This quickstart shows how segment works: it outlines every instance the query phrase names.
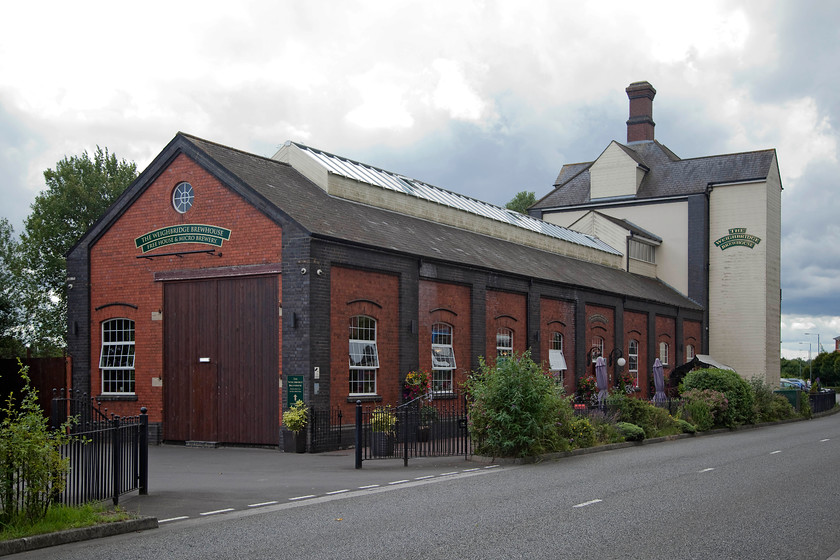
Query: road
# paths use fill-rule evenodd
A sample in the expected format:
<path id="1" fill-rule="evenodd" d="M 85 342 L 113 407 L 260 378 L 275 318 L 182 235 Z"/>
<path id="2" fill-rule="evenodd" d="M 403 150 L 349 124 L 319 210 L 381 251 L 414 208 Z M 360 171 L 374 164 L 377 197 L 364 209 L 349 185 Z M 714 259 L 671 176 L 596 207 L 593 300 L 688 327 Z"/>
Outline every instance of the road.
<path id="1" fill-rule="evenodd" d="M 402 467 L 394 466 L 393 483 L 329 494 L 330 480 L 322 480 L 308 498 L 163 524 L 160 529 L 25 553 L 14 557 L 50 560 L 137 559 L 291 558 L 299 559 L 455 558 L 698 559 L 826 559 L 840 548 L 837 516 L 840 492 L 833 478 L 840 461 L 840 414 L 815 420 L 577 456 L 533 465 L 506 466 L 415 477 L 397 483 Z"/>

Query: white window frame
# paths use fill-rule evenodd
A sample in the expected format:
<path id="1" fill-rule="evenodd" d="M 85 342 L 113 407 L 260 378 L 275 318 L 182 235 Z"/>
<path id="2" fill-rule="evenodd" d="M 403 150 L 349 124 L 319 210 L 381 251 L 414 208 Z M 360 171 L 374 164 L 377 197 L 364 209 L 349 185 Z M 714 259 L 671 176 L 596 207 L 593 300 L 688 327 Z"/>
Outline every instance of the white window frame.
<path id="1" fill-rule="evenodd" d="M 349 395 L 377 395 L 377 383 L 379 364 L 377 341 L 377 322 L 374 318 L 363 315 L 350 317 L 349 328 Z"/>
<path id="2" fill-rule="evenodd" d="M 101 344 L 99 366 L 101 373 L 101 393 L 109 395 L 134 395 L 136 387 L 135 374 L 135 323 L 132 319 L 124 318 L 112 318 L 101 322 Z"/>
<path id="3" fill-rule="evenodd" d="M 686 347 L 686 362 L 690 361 L 695 357 L 695 353 L 694 346 L 691 344 L 687 344 Z"/>
<path id="4" fill-rule="evenodd" d="M 668 365 L 669 353 L 669 344 L 664 341 L 660 342 L 659 354 L 660 362 L 664 365 Z"/>
<path id="5" fill-rule="evenodd" d="M 639 385 L 639 374 L 638 370 L 639 356 L 639 342 L 632 338 L 628 343 L 628 371 L 634 375 L 634 384 L 637 388 Z"/>
<path id="6" fill-rule="evenodd" d="M 503 360 L 508 358 L 513 355 L 513 337 L 514 335 L 513 330 L 505 327 L 501 327 L 497 329 L 496 338 L 496 342 L 497 360 Z"/>
<path id="7" fill-rule="evenodd" d="M 549 370 L 554 373 L 555 378 L 562 383 L 564 380 L 564 374 L 567 369 L 567 366 L 563 352 L 563 348 L 564 338 L 562 333 L 558 331 L 553 331 L 549 345 Z"/>
<path id="8" fill-rule="evenodd" d="M 598 356 L 604 357 L 604 353 L 605 339 L 600 336 L 595 336 L 593 339 L 593 343 L 590 349 L 598 347 L 599 354 L 593 358 L 593 364 Z"/>
<path id="9" fill-rule="evenodd" d="M 432 367 L 432 391 L 437 394 L 449 394 L 454 392 L 453 375 L 456 365 L 453 343 L 454 337 L 454 327 L 446 323 L 439 322 L 432 325 L 431 349 Z"/>
<path id="10" fill-rule="evenodd" d="M 642 242 L 635 239 L 630 239 L 628 245 L 629 257 L 633 259 L 654 264 L 656 263 L 655 256 L 656 247 L 651 244 Z"/>

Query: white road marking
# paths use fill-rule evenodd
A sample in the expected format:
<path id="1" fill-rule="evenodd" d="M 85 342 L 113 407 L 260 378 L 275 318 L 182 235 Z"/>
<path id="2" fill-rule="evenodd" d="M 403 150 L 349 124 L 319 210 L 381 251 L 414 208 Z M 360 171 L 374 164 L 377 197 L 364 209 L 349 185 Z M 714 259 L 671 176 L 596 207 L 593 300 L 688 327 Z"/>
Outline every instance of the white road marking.
<path id="1" fill-rule="evenodd" d="M 824 438 L 826 439 L 821 439 L 820 442 L 826 442 L 831 440 L 828 438 Z"/>
<path id="2" fill-rule="evenodd" d="M 301 496 L 289 498 L 290 501 L 304 500 L 305 499 L 317 497 L 314 495 L 304 495 L 306 496 Z"/>
<path id="3" fill-rule="evenodd" d="M 348 492 L 350 490 L 346 489 L 341 489 L 343 490 L 338 490 L 325 493 L 328 495 L 334 495 Z"/>
<path id="4" fill-rule="evenodd" d="M 368 485 L 359 487 L 359 489 L 368 489 L 375 488 L 381 486 L 378 484 L 370 484 L 372 485 Z"/>
<path id="5" fill-rule="evenodd" d="M 160 520 L 159 523 L 164 523 L 177 521 L 186 519 L 190 518 L 187 516 L 181 516 L 177 517 Z"/>
<path id="6" fill-rule="evenodd" d="M 441 473 L 440 476 L 448 476 L 458 474 L 458 473 L 454 471 L 452 472 Z"/>
<path id="7" fill-rule="evenodd" d="M 714 468 L 706 468 L 699 471 L 697 472 L 702 473 L 709 472 L 715 470 Z"/>
<path id="8" fill-rule="evenodd" d="M 769 454 L 773 455 L 771 454 L 777 454 L 781 453 L 781 450 L 778 450 L 774 451 Z"/>
<path id="9" fill-rule="evenodd" d="M 253 504 L 249 504 L 248 507 L 254 508 L 264 506 L 273 505 L 279 503 L 276 501 L 269 501 L 260 503 Z"/>
<path id="10" fill-rule="evenodd" d="M 489 466 L 485 466 L 484 469 L 488 469 L 497 468 L 500 466 L 498 465 L 487 465 Z"/>
<path id="11" fill-rule="evenodd" d="M 434 478 L 434 475 L 425 475 L 427 476 L 423 476 L 415 478 L 414 480 L 423 480 L 427 479 Z"/>
<path id="12" fill-rule="evenodd" d="M 390 485 L 395 485 L 405 483 L 410 481 L 407 479 L 403 479 L 405 480 L 400 480 L 387 483 Z"/>
<path id="13" fill-rule="evenodd" d="M 477 471 L 480 469 L 478 468 L 471 468 L 469 469 L 465 469 L 461 472 L 472 472 Z"/>
<path id="14" fill-rule="evenodd" d="M 214 515 L 227 512 L 234 511 L 234 508 L 226 508 L 224 509 L 200 513 L 199 515 L 204 516 Z"/>
<path id="15" fill-rule="evenodd" d="M 595 499 L 589 501 L 578 504 L 573 506 L 575 508 L 580 508 L 589 506 L 603 501 L 600 499 Z"/>

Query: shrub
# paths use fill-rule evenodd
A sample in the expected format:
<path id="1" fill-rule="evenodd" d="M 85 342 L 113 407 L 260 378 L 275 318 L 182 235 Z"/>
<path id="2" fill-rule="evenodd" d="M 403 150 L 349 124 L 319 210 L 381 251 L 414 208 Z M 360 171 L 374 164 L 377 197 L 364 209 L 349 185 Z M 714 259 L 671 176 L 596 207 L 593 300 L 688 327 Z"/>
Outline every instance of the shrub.
<path id="1" fill-rule="evenodd" d="M 665 410 L 655 406 L 647 401 L 618 394 L 609 397 L 608 405 L 618 411 L 618 421 L 634 424 L 643 429 L 647 438 L 657 437 L 679 433 L 679 429 L 673 417 Z"/>
<path id="2" fill-rule="evenodd" d="M 493 456 L 512 457 L 524 457 L 564 449 L 557 424 L 563 424 L 566 429 L 571 428 L 572 406 L 563 398 L 561 388 L 549 377 L 542 372 L 540 365 L 535 363 L 527 352 L 522 355 L 514 355 L 497 363 L 495 367 L 489 367 L 481 358 L 479 371 L 472 373 L 465 387 L 471 400 L 470 411 L 470 427 L 477 443 L 477 453 Z"/>
<path id="3" fill-rule="evenodd" d="M 4 418 L 0 424 L 0 522 L 6 525 L 24 519 L 29 522 L 34 522 L 44 517 L 53 501 L 64 489 L 69 460 L 61 456 L 61 447 L 69 441 L 68 430 L 72 421 L 67 422 L 57 430 L 51 430 L 48 422 L 38 404 L 37 390 L 32 387 L 27 368 L 19 361 L 19 373 L 23 381 L 20 402 L 16 404 L 11 394 L 0 411 L 0 417 Z"/>
<path id="4" fill-rule="evenodd" d="M 677 424 L 683 433 L 693 434 L 696 433 L 696 427 L 689 422 L 683 419 L 676 419 Z"/>
<path id="5" fill-rule="evenodd" d="M 714 426 L 714 416 L 709 405 L 705 402 L 701 400 L 695 400 L 693 401 L 685 401 L 680 410 L 679 416 L 684 420 L 693 423 L 697 431 L 710 431 Z"/>
<path id="6" fill-rule="evenodd" d="M 594 429 L 588 418 L 576 418 L 570 423 L 569 436 L 569 443 L 572 448 L 585 448 L 594 446 L 596 442 L 596 434 Z"/>
<path id="7" fill-rule="evenodd" d="M 691 421 L 702 431 L 706 431 L 715 427 L 731 427 L 733 423 L 733 417 L 729 402 L 725 395 L 721 392 L 709 389 L 692 389 L 684 392 L 682 396 Z"/>
<path id="8" fill-rule="evenodd" d="M 610 412 L 606 412 L 599 409 L 594 409 L 589 412 L 588 418 L 595 433 L 596 445 L 603 444 L 617 443 L 625 440 L 623 434 L 616 427 L 618 413 Z"/>
<path id="9" fill-rule="evenodd" d="M 372 411 L 370 419 L 370 426 L 372 431 L 375 432 L 394 433 L 397 420 L 396 414 L 393 408 L 389 405 L 382 407 L 377 407 Z"/>
<path id="10" fill-rule="evenodd" d="M 693 370 L 685 376 L 683 383 L 684 391 L 695 389 L 711 389 L 725 394 L 731 410 L 731 415 L 728 423 L 729 427 L 740 424 L 755 423 L 754 396 L 749 383 L 734 371 L 714 368 Z"/>
<path id="11" fill-rule="evenodd" d="M 303 400 L 296 400 L 292 406 L 287 410 L 283 412 L 282 416 L 283 424 L 291 431 L 296 434 L 306 427 L 308 419 L 308 409 Z"/>
<path id="12" fill-rule="evenodd" d="M 754 398 L 754 405 L 756 420 L 758 422 L 773 422 L 793 417 L 795 412 L 788 399 L 781 395 L 774 393 L 772 388 L 760 378 L 754 378 L 749 381 Z"/>
<path id="13" fill-rule="evenodd" d="M 643 441 L 645 438 L 645 430 L 639 426 L 628 422 L 619 422 L 615 425 L 619 432 L 621 432 L 627 441 Z"/>

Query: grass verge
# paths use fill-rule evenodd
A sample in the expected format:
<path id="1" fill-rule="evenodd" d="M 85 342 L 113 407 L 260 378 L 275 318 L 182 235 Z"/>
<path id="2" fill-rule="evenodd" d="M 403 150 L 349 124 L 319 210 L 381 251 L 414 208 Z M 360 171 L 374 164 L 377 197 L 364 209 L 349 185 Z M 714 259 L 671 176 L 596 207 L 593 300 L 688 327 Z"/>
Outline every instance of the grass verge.
<path id="1" fill-rule="evenodd" d="M 44 518 L 33 523 L 21 518 L 0 526 L 0 541 L 16 539 L 66 530 L 93 526 L 100 524 L 127 520 L 136 518 L 137 516 L 120 508 L 110 509 L 103 505 L 87 504 L 82 506 L 72 507 L 61 505 L 54 505 L 50 507 L 47 514 Z"/>

